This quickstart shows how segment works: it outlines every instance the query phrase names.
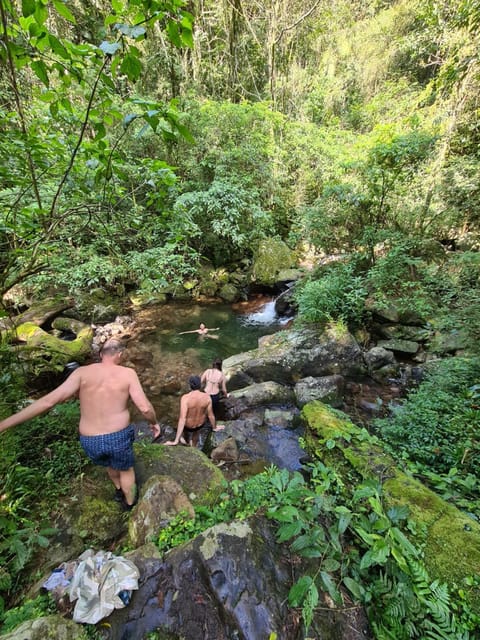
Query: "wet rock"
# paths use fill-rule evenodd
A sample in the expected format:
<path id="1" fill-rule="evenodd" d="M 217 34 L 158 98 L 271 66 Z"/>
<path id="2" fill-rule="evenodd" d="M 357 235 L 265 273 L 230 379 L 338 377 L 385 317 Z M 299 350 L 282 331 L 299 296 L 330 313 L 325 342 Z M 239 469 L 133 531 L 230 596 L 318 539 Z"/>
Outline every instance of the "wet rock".
<path id="1" fill-rule="evenodd" d="M 295 407 L 290 409 L 286 409 L 266 408 L 264 415 L 264 424 L 268 426 L 276 426 L 285 429 L 290 429 L 296 427 L 296 420 L 299 414 L 299 410 Z"/>
<path id="2" fill-rule="evenodd" d="M 237 444 L 233 437 L 228 437 L 225 441 L 221 442 L 211 453 L 211 459 L 215 462 L 223 461 L 230 462 L 234 462 L 238 460 L 239 456 L 239 452 Z"/>
<path id="3" fill-rule="evenodd" d="M 230 392 L 229 397 L 224 400 L 224 404 L 227 415 L 229 419 L 236 418 L 249 408 L 257 406 L 275 404 L 284 404 L 293 403 L 295 399 L 294 393 L 291 388 L 271 381 L 250 385 L 241 389 Z"/>
<path id="4" fill-rule="evenodd" d="M 344 390 L 345 390 L 345 380 L 343 376 L 337 375 L 318 377 L 319 378 L 308 377 L 298 381 L 295 387 L 296 402 L 299 407 L 302 407 L 309 402 L 316 400 L 320 400 L 337 408 L 342 406 Z"/>
<path id="5" fill-rule="evenodd" d="M 395 357 L 392 351 L 385 348 L 381 346 L 377 346 L 372 348 L 364 354 L 364 359 L 369 370 L 370 371 L 376 370 L 381 368 L 385 366 L 393 365 L 395 362 Z"/>

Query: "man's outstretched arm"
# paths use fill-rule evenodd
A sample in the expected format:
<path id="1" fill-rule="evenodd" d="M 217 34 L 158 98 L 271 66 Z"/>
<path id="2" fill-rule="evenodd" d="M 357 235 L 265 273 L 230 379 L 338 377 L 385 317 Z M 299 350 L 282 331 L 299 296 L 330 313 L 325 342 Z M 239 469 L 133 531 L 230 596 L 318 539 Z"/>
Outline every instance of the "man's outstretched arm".
<path id="1" fill-rule="evenodd" d="M 38 399 L 23 409 L 0 422 L 0 433 L 11 427 L 15 426 L 47 412 L 55 406 L 73 397 L 78 393 L 80 386 L 80 374 L 78 369 L 70 375 L 65 382 L 48 394 Z"/>
<path id="2" fill-rule="evenodd" d="M 132 375 L 132 379 L 130 383 L 129 391 L 130 397 L 138 409 L 149 423 L 150 428 L 152 432 L 153 437 L 156 438 L 160 435 L 161 430 L 159 425 L 157 419 L 154 407 L 148 399 L 143 389 L 135 371 L 131 370 Z"/>

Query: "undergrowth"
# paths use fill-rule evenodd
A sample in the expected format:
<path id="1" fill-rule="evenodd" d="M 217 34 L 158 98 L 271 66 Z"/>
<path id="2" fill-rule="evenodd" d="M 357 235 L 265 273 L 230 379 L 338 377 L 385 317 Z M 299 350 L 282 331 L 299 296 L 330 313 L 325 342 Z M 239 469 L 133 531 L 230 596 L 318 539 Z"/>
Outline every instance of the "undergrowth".
<path id="1" fill-rule="evenodd" d="M 308 467 L 309 477 L 272 467 L 255 477 L 231 483 L 213 508 L 196 507 L 194 520 L 182 513 L 160 532 L 157 543 L 162 553 L 186 542 L 215 524 L 245 518 L 260 510 L 269 518 L 277 523 L 277 542 L 289 544 L 293 553 L 309 561 L 318 557 L 318 570 L 300 570 L 289 592 L 289 606 L 300 609 L 306 632 L 315 626 L 315 610 L 320 604 L 320 594 L 325 591 L 339 608 L 351 600 L 365 608 L 376 640 L 406 640 L 417 637 L 439 640 L 469 640 L 479 628 L 480 619 L 469 607 L 469 592 L 479 587 L 474 578 L 469 578 L 456 592 L 430 578 L 423 562 L 421 546 L 415 540 L 415 526 L 409 519 L 408 509 L 402 506 L 386 509 L 383 504 L 381 484 L 373 480 L 360 484 L 352 496 L 348 496 L 338 475 L 320 462 Z"/>

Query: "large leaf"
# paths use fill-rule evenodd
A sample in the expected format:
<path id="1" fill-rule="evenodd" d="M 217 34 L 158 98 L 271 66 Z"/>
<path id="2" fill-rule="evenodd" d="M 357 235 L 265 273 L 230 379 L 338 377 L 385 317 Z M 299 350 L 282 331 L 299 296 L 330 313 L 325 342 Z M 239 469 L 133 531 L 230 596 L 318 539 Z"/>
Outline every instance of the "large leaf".
<path id="1" fill-rule="evenodd" d="M 297 607 L 301 605 L 307 593 L 313 584 L 313 581 L 311 577 L 307 575 L 300 578 L 291 588 L 289 592 L 288 598 L 290 606 Z"/>
<path id="2" fill-rule="evenodd" d="M 71 23 L 76 24 L 76 20 L 74 16 L 66 5 L 62 0 L 52 0 L 56 10 L 63 17 Z"/>
<path id="3" fill-rule="evenodd" d="M 126 75 L 130 81 L 134 82 L 138 79 L 142 71 L 142 66 L 140 60 L 135 55 L 131 54 L 127 54 L 123 60 L 120 66 L 120 72 Z"/>

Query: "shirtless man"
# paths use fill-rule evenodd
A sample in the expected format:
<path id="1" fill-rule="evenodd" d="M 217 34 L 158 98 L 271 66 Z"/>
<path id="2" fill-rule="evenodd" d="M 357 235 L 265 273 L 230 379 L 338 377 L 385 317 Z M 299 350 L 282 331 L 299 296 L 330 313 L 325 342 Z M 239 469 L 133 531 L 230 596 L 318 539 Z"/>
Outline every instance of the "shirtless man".
<path id="1" fill-rule="evenodd" d="M 209 422 L 214 431 L 222 430 L 225 426 L 221 425 L 216 426 L 215 416 L 214 416 L 211 399 L 209 395 L 200 390 L 201 386 L 201 380 L 199 376 L 190 376 L 189 383 L 191 391 L 182 396 L 180 402 L 180 414 L 177 427 L 177 431 L 175 439 L 164 443 L 166 445 L 176 445 L 181 442 L 196 447 L 199 440 L 199 433 L 202 428 L 207 427 Z"/>
<path id="2" fill-rule="evenodd" d="M 130 398 L 150 424 L 150 428 L 154 437 L 158 437 L 160 430 L 153 406 L 145 395 L 137 375 L 133 369 L 119 365 L 125 348 L 118 340 L 108 340 L 101 350 L 101 362 L 77 368 L 60 386 L 10 417 L 0 421 L 0 432 L 47 412 L 56 405 L 78 396 L 80 403 L 80 421 L 79 426 L 80 442 L 87 455 L 94 464 L 105 466 L 108 474 L 116 488 L 116 499 L 122 499 L 125 507 L 130 510 L 136 501 L 136 490 L 133 451 L 134 430 L 131 424 L 128 403 Z"/>

